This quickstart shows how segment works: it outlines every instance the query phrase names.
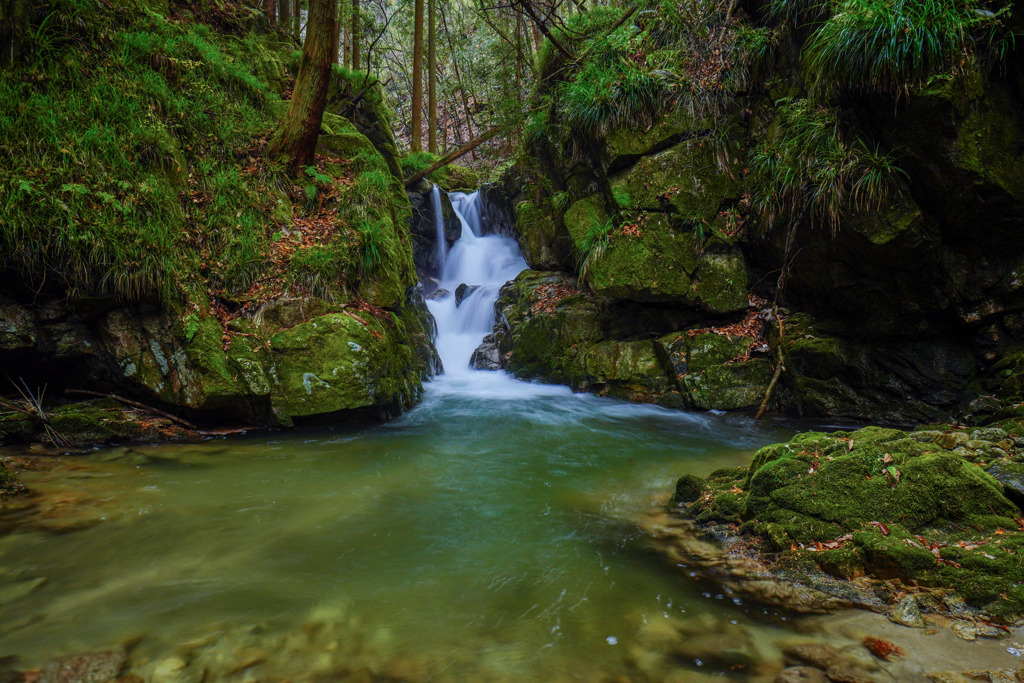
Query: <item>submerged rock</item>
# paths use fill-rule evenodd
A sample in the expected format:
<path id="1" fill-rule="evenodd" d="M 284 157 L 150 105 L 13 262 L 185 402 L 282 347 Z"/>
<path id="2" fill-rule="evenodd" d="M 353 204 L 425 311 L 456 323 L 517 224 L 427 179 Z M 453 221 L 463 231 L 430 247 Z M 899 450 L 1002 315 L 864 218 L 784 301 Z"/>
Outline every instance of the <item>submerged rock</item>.
<path id="1" fill-rule="evenodd" d="M 921 612 L 916 598 L 912 595 L 906 595 L 900 601 L 888 614 L 889 620 L 900 625 L 916 628 L 925 628 L 926 624 Z"/>

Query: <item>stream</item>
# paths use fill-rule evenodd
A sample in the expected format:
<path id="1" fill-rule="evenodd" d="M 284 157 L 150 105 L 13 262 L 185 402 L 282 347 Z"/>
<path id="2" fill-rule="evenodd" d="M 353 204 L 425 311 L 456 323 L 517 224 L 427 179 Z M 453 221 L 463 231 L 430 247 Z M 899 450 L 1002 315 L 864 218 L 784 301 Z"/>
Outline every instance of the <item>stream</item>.
<path id="1" fill-rule="evenodd" d="M 782 614 L 723 595 L 647 551 L 633 519 L 668 496 L 678 475 L 747 464 L 756 447 L 791 437 L 799 425 L 730 415 L 687 413 L 570 392 L 566 387 L 520 382 L 503 373 L 469 370 L 468 356 L 493 323 L 493 303 L 500 285 L 526 266 L 513 239 L 479 235 L 474 194 L 452 198 L 464 222 L 464 236 L 445 256 L 441 286 L 482 285 L 457 306 L 451 298 L 429 302 L 439 328 L 437 345 L 447 371 L 428 384 L 421 405 L 388 424 L 355 430 L 285 432 L 216 439 L 200 443 L 107 448 L 22 477 L 31 488 L 54 490 L 50 500 L 87 501 L 86 512 L 54 511 L 73 518 L 67 525 L 19 530 L 0 539 L 0 657 L 14 654 L 19 668 L 41 667 L 54 657 L 131 645 L 130 670 L 153 681 L 249 680 L 568 681 L 700 681 L 704 675 L 739 680 L 782 665 L 777 643 L 809 628 Z"/>

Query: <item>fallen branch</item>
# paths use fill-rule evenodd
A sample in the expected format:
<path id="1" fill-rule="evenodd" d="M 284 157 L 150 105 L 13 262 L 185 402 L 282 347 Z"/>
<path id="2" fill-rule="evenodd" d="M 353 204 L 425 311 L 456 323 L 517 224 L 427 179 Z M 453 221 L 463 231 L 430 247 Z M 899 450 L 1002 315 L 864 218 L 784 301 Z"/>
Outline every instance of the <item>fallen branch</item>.
<path id="1" fill-rule="evenodd" d="M 187 429 L 194 431 L 198 431 L 196 426 L 182 418 L 139 402 L 124 398 L 116 395 L 86 390 L 77 390 L 69 389 L 64 392 L 70 394 L 85 395 L 103 398 L 109 398 L 167 419 Z"/>
<path id="2" fill-rule="evenodd" d="M 499 134 L 504 129 L 500 126 L 496 126 L 441 159 L 423 171 L 416 174 L 405 181 L 405 187 L 407 188 L 436 170 L 448 164 L 473 150 L 481 144 L 491 139 Z"/>
<path id="3" fill-rule="evenodd" d="M 755 416 L 755 420 L 760 420 L 767 408 L 773 391 L 782 373 L 785 369 L 784 364 L 783 346 L 784 344 L 784 333 L 782 321 L 778 314 L 777 304 L 773 309 L 773 314 L 777 322 L 779 329 L 778 358 L 775 370 L 771 380 L 766 390 L 764 398 Z"/>

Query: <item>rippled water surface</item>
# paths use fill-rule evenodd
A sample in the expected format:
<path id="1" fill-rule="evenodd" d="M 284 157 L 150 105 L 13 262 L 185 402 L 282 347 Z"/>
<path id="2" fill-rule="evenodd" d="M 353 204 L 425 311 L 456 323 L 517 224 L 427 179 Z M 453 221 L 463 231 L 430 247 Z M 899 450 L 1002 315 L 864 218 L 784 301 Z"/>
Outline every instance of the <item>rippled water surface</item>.
<path id="1" fill-rule="evenodd" d="M 1 563 L 19 582 L 46 577 L 38 589 L 3 606 L 0 654 L 18 654 L 26 664 L 40 664 L 50 656 L 106 647 L 141 636 L 137 652 L 156 658 L 184 642 L 211 633 L 286 633 L 317 617 L 343 629 L 339 639 L 370 638 L 379 665 L 401 657 L 408 666 L 444 679 L 444 675 L 515 680 L 595 679 L 595 672 L 619 671 L 646 620 L 704 614 L 747 621 L 761 611 L 709 595 L 680 572 L 641 551 L 627 519 L 670 491 L 677 475 L 745 463 L 756 446 L 788 436 L 790 430 L 737 417 L 682 413 L 570 393 L 566 388 L 522 383 L 498 373 L 470 373 L 431 382 L 422 405 L 391 424 L 354 432 L 285 433 L 208 441 L 202 444 L 131 447 L 99 451 L 83 460 L 96 466 L 62 474 L 109 504 L 109 519 L 88 529 L 59 534 L 32 532 L 11 535 L 0 542 Z"/>

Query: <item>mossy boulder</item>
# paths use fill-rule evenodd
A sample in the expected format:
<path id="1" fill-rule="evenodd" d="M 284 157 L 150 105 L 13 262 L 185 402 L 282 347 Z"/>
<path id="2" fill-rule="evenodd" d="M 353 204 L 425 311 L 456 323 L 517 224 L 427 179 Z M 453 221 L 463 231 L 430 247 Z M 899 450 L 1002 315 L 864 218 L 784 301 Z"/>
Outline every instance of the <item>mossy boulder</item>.
<path id="1" fill-rule="evenodd" d="M 955 588 L 972 604 L 1000 616 L 1024 615 L 1024 570 L 1014 558 L 1024 547 L 1024 534 L 1016 529 L 1021 510 L 1006 497 L 1003 486 L 988 473 L 938 444 L 939 431 L 913 434 L 889 428 L 869 427 L 851 432 L 801 433 L 788 442 L 764 447 L 755 454 L 749 467 L 724 477 L 707 477 L 702 486 L 688 479 L 684 487 L 692 501 L 688 511 L 701 524 L 729 522 L 740 525 L 740 532 L 762 539 L 765 552 L 777 553 L 780 561 L 794 566 L 806 561 L 845 579 L 861 575 Z"/>
<path id="2" fill-rule="evenodd" d="M 524 201 L 515 205 L 515 228 L 522 253 L 528 265 L 535 270 L 558 270 L 566 264 L 566 246 L 568 241 L 556 217 L 551 210 L 532 201 Z"/>
<path id="3" fill-rule="evenodd" d="M 668 374 L 675 383 L 686 405 L 693 408 L 726 410 L 756 407 L 762 400 L 773 371 L 767 358 L 749 358 L 749 351 L 756 341 L 753 337 L 696 331 L 671 333 L 655 340 L 654 346 Z"/>
<path id="4" fill-rule="evenodd" d="M 131 393 L 140 393 L 163 403 L 180 406 L 191 410 L 222 414 L 250 422 L 260 423 L 268 420 L 269 394 L 265 380 L 256 378 L 262 372 L 246 363 L 241 340 L 232 354 L 241 361 L 232 363 L 225 345 L 224 332 L 218 320 L 210 315 L 191 317 L 187 322 L 165 314 L 144 314 L 126 309 L 118 309 L 106 315 L 101 330 L 103 342 L 119 375 L 118 383 L 128 388 Z M 253 393 L 254 386 L 260 393 Z"/>
<path id="5" fill-rule="evenodd" d="M 577 373 L 575 366 L 576 357 L 595 343 L 605 338 L 602 309 L 594 298 L 579 287 L 575 279 L 560 273 L 526 270 L 502 288 L 495 306 L 499 316 L 494 332 L 506 369 L 518 377 L 570 384 Z"/>
<path id="6" fill-rule="evenodd" d="M 733 312 L 747 308 L 747 273 L 745 260 L 738 248 L 726 245 L 716 239 L 700 250 L 691 230 L 681 228 L 667 214 L 652 212 L 625 215 L 623 226 L 612 226 L 600 195 L 596 194 L 574 203 L 565 214 L 565 224 L 580 260 L 588 258 L 584 252 L 593 241 L 593 234 L 599 234 L 597 252 L 587 261 L 586 282 L 595 293 L 601 296 L 644 302 L 678 302 L 715 314 Z"/>
<path id="7" fill-rule="evenodd" d="M 638 402 L 672 402 L 675 385 L 667 375 L 651 341 L 628 341 L 606 340 L 593 345 L 577 356 L 571 368 L 571 386 L 576 389 Z M 681 404 L 677 396 L 674 403 Z"/>
<path id="8" fill-rule="evenodd" d="M 678 143 L 687 137 L 712 129 L 711 121 L 699 120 L 683 109 L 674 109 L 667 112 L 646 129 L 632 128 L 621 128 L 610 131 L 605 138 L 605 146 L 609 170 L 615 171 L 634 163 L 641 157 L 653 154 Z"/>
<path id="9" fill-rule="evenodd" d="M 293 418 L 334 415 L 349 411 L 384 417 L 396 414 L 414 404 L 422 390 L 413 348 L 405 342 L 404 324 L 393 315 L 385 322 L 368 313 L 355 314 L 334 313 L 320 316 L 275 334 L 269 342 L 274 366 L 271 375 L 275 408 Z"/>
<path id="10" fill-rule="evenodd" d="M 633 208 L 651 211 L 672 211 L 685 220 L 713 221 L 724 200 L 739 196 L 738 169 L 720 169 L 718 158 L 710 140 L 684 142 L 661 152 L 641 158 L 634 166 L 610 177 L 612 190 L 617 197 L 624 197 L 619 203 Z"/>

